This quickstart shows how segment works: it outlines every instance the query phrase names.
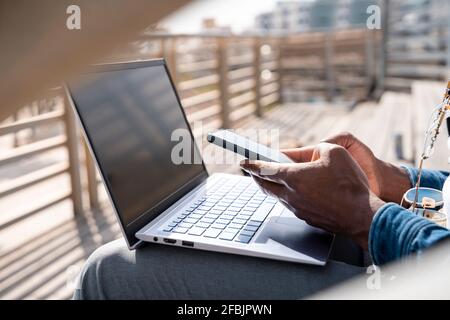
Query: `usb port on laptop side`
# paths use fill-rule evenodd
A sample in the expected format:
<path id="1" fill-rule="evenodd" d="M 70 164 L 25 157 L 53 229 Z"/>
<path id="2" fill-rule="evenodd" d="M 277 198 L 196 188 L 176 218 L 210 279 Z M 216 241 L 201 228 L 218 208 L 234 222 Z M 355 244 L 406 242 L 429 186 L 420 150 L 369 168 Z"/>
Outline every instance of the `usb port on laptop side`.
<path id="1" fill-rule="evenodd" d="M 183 246 L 194 247 L 194 243 L 189 241 L 182 241 L 182 244 Z"/>

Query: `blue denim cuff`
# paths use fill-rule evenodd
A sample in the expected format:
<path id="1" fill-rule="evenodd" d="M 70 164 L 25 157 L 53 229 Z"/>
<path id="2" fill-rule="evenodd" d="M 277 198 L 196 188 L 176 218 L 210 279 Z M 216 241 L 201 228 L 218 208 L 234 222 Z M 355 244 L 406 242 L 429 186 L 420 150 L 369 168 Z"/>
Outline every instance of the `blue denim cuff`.
<path id="1" fill-rule="evenodd" d="M 387 203 L 377 211 L 373 219 L 369 235 L 369 251 L 375 265 L 380 265 L 392 261 L 402 256 L 404 249 L 406 240 L 411 237 L 412 231 L 405 225 L 411 225 L 410 220 L 421 219 L 414 215 L 409 211 L 398 205 L 393 203 Z"/>
<path id="2" fill-rule="evenodd" d="M 378 210 L 373 219 L 369 234 L 369 251 L 374 264 L 380 265 L 408 255 L 412 253 L 428 247 L 445 238 L 450 237 L 450 231 L 420 216 L 418 216 L 398 205 L 393 203 L 387 203 Z"/>
<path id="3" fill-rule="evenodd" d="M 416 183 L 418 174 L 418 169 L 412 168 L 413 167 L 404 166 L 400 166 L 403 168 L 407 171 L 411 186 L 412 187 L 414 187 Z"/>
<path id="4" fill-rule="evenodd" d="M 442 171 L 423 169 L 422 174 L 420 186 L 422 187 L 426 187 L 435 189 L 442 190 L 444 184 L 449 174 L 448 172 Z M 406 166 L 401 166 L 407 170 L 411 184 L 411 187 L 415 186 L 418 176 L 418 169 Z"/>

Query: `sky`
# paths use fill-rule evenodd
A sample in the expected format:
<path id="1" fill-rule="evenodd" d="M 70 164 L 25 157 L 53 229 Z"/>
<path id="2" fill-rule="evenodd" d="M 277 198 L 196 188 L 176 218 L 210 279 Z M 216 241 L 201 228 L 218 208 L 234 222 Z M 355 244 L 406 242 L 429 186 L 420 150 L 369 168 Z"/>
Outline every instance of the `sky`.
<path id="1" fill-rule="evenodd" d="M 257 15 L 264 12 L 271 11 L 279 0 L 197 0 L 182 9 L 164 21 L 162 25 L 166 27 L 171 31 L 177 33 L 194 33 L 200 31 L 203 18 L 215 18 L 219 26 L 226 25 L 231 26 L 233 31 L 238 33 L 254 25 L 254 20 Z"/>

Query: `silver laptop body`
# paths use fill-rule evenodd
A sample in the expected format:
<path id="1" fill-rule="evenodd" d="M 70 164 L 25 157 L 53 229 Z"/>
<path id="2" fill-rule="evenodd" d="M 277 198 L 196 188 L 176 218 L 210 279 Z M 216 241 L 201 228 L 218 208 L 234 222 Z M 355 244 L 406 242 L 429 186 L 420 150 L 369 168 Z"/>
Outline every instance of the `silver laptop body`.
<path id="1" fill-rule="evenodd" d="M 196 249 L 236 254 L 317 265 L 325 265 L 331 249 L 334 236 L 322 230 L 310 226 L 298 218 L 275 199 L 265 195 L 249 177 L 226 174 L 214 174 L 209 176 L 203 163 L 188 163 L 176 164 L 171 161 L 174 144 L 172 133 L 179 129 L 186 129 L 192 142 L 192 158 L 200 157 L 182 107 L 164 60 L 143 61 L 95 66 L 92 70 L 67 85 L 73 107 L 81 123 L 92 154 L 95 159 L 129 248 L 134 249 L 147 242 Z"/>

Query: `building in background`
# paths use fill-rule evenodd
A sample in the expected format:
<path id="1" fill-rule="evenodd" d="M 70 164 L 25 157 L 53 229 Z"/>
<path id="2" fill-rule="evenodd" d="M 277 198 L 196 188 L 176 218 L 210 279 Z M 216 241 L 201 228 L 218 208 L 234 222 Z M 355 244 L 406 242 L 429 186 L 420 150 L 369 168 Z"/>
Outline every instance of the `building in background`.
<path id="1" fill-rule="evenodd" d="M 298 1 L 279 1 L 272 12 L 264 13 L 256 17 L 255 23 L 255 27 L 258 31 L 274 33 L 296 33 L 334 28 L 345 28 L 365 25 L 368 16 L 367 9 L 370 5 L 379 3 L 377 0 L 302 0 Z"/>
<path id="2" fill-rule="evenodd" d="M 450 61 L 450 1 L 446 0 L 390 0 L 387 39 L 386 83 L 385 87 L 389 90 L 403 90 L 408 91 L 413 81 L 418 79 L 439 80 L 448 79 L 450 72 L 448 68 Z"/>

